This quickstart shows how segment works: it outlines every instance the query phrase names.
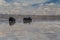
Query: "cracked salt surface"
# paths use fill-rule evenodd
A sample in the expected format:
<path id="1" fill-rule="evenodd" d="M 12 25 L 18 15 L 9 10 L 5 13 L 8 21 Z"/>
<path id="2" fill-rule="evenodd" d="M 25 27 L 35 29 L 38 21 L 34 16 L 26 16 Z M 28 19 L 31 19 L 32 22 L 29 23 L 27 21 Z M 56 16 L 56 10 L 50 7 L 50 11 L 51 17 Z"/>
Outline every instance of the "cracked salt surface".
<path id="1" fill-rule="evenodd" d="M 60 22 L 55 22 L 57 21 L 53 22 L 33 22 L 30 24 L 16 23 L 15 25 L 11 26 L 10 27 L 8 23 L 1 23 L 0 26 L 0 40 L 60 40 Z"/>

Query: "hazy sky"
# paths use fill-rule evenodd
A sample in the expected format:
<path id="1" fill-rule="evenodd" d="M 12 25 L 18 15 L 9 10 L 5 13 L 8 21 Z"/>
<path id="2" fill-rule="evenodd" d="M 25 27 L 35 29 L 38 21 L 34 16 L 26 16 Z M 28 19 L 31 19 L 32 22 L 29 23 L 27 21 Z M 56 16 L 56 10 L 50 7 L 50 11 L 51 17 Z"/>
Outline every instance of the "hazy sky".
<path id="1" fill-rule="evenodd" d="M 34 10 L 37 9 L 40 10 L 39 8 L 41 8 L 42 6 L 46 6 L 46 3 L 47 5 L 50 5 L 50 4 L 54 6 L 53 8 L 55 7 L 54 5 L 60 5 L 60 0 L 0 0 L 0 13 L 5 13 L 6 11 L 7 13 L 9 12 L 9 13 L 13 13 L 14 12 L 15 13 L 15 12 L 21 13 L 22 12 L 23 13 L 23 11 L 22 10 L 24 10 L 25 13 L 27 11 L 28 14 L 31 11 L 32 12 L 32 10 Z M 16 9 L 18 9 L 17 11 Z M 4 10 L 4 12 L 3 11 Z M 22 11 L 20 12 L 20 11 Z M 42 4 L 42 5 L 41 5 Z M 59 6 L 60 7 L 60 6 Z M 57 8 L 57 7 L 56 7 Z M 43 10 L 42 10 L 43 11 Z M 12 11 L 13 11 L 13 12 Z M 28 11 L 29 11 L 29 12 Z M 36 11 L 35 12 L 36 12 Z"/>
<path id="2" fill-rule="evenodd" d="M 55 3 L 59 4 L 60 2 L 60 0 L 3 0 L 9 3 L 17 2 L 22 3 L 20 2 L 27 3 L 47 3 L 45 2 L 50 3 Z"/>
<path id="3" fill-rule="evenodd" d="M 12 4 L 16 3 L 14 4 L 18 3 L 21 4 L 19 3 L 30 4 L 34 4 L 35 5 L 36 3 L 36 7 L 37 6 L 41 4 L 48 4 L 52 3 L 56 4 L 60 4 L 60 0 L 0 0 L 0 5 L 2 5 L 6 3 L 8 4 Z"/>
<path id="4" fill-rule="evenodd" d="M 20 2 L 27 3 L 41 3 L 46 1 L 48 0 L 5 0 L 5 1 L 10 3 L 13 2 L 17 2 L 22 3 Z"/>

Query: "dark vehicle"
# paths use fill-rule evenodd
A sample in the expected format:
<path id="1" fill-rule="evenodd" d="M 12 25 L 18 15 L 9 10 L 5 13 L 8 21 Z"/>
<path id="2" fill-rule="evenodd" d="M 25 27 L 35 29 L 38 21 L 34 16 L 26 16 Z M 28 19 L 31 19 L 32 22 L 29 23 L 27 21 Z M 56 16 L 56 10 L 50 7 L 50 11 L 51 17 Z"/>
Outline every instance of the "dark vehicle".
<path id="1" fill-rule="evenodd" d="M 9 19 L 9 25 L 14 25 L 16 22 L 15 18 L 11 17 Z"/>
<path id="2" fill-rule="evenodd" d="M 30 17 L 26 18 L 23 18 L 23 23 L 29 23 L 29 25 L 32 21 L 32 18 Z"/>

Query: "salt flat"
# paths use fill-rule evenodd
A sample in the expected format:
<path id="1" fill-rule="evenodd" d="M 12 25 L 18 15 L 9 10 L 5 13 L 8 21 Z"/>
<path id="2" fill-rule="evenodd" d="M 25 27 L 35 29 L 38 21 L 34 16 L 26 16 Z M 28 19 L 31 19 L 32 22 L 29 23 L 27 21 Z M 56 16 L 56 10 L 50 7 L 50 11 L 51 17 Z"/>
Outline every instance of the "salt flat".
<path id="1" fill-rule="evenodd" d="M 9 26 L 8 19 L 7 19 L 7 22 L 3 22 L 2 19 L 5 21 L 4 19 L 6 19 L 6 17 L 9 17 L 6 15 L 6 17 L 4 15 L 0 15 L 0 16 L 2 16 L 0 20 L 1 20 L 1 22 L 0 22 L 0 40 L 60 40 L 60 22 L 59 21 L 55 21 L 53 22 L 53 21 L 51 21 L 49 22 L 49 21 L 45 21 L 43 22 L 43 21 L 40 21 L 40 22 L 33 22 L 31 24 L 23 24 L 23 23 L 19 23 L 17 22 L 17 23 L 15 23 L 15 25 L 12 26 Z M 42 0 L 34 0 L 32 1 L 32 0 L 31 1 L 29 0 L 29 1 L 27 0 L 23 2 L 22 0 L 11 0 L 10 3 L 9 0 L 0 0 L 0 14 L 20 14 L 20 15 L 60 15 L 60 0 L 55 0 L 55 1 L 54 0 L 51 0 L 51 1 L 50 0 L 47 0 L 47 1 L 45 0 L 42 1 Z M 30 4 L 31 2 L 32 4 Z M 19 19 L 19 21 L 21 20 Z M 22 1 L 22 2 L 21 1 Z M 47 1 L 48 1 L 48 2 Z M 50 1 L 50 2 L 49 1 Z M 44 3 L 45 3 L 45 4 Z M 33 5 L 33 6 L 32 5 Z M 16 17 L 16 16 L 15 16 Z M 20 18 L 20 17 L 19 17 Z M 37 20 L 38 21 L 38 20 Z"/>
<path id="2" fill-rule="evenodd" d="M 16 23 L 15 25 L 11 26 L 10 27 L 8 23 L 1 23 L 0 26 L 0 40 L 60 40 L 60 22 L 58 21 L 56 22 L 33 22 L 30 24 Z"/>

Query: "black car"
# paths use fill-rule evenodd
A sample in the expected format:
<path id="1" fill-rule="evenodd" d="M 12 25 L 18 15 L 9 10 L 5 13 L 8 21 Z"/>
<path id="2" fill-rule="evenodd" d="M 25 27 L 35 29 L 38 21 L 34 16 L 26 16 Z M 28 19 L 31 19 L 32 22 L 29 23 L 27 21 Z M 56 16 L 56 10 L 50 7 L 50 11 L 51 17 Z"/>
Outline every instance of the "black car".
<path id="1" fill-rule="evenodd" d="M 16 22 L 15 18 L 11 17 L 9 19 L 9 25 L 14 25 Z"/>
<path id="2" fill-rule="evenodd" d="M 23 23 L 29 23 L 29 25 L 32 21 L 32 18 L 30 17 L 25 18 L 27 17 L 23 18 Z"/>

